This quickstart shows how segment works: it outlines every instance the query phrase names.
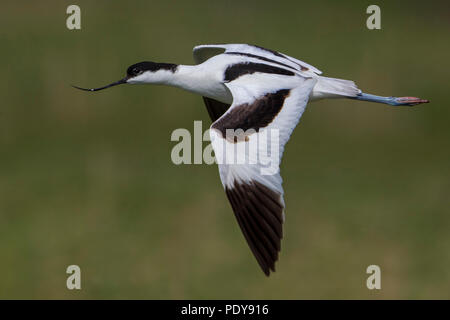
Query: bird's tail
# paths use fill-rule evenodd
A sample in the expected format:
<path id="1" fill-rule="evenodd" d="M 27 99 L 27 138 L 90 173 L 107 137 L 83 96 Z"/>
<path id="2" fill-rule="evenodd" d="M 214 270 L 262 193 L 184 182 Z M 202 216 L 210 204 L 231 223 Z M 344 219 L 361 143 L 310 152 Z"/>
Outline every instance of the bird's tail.
<path id="1" fill-rule="evenodd" d="M 360 90 L 353 81 L 334 78 L 323 77 L 321 75 L 311 93 L 310 98 L 313 100 L 325 98 L 348 98 L 363 101 L 367 101 L 386 104 L 394 106 L 412 106 L 429 102 L 428 100 L 414 97 L 384 97 L 365 93 Z"/>
<path id="2" fill-rule="evenodd" d="M 326 77 L 320 76 L 311 94 L 312 99 L 332 98 L 355 97 L 361 92 L 353 81 Z"/>

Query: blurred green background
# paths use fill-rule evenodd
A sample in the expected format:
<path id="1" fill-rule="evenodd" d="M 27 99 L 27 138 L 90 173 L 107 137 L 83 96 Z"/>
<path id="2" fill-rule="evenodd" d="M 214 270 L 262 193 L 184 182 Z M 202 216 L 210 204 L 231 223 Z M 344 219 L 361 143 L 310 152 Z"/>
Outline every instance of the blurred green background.
<path id="1" fill-rule="evenodd" d="M 373 2 L 301 1 L 208 1 L 2 1 L 0 13 L 0 93 L 0 298 L 54 298 L 247 299 L 450 298 L 450 202 L 449 53 L 450 9 L 444 2 L 376 1 L 381 8 L 382 30 L 367 30 L 365 9 Z M 68 85 L 99 86 L 122 78 L 128 65 L 144 60 L 193 64 L 191 48 L 199 43 L 254 43 L 292 55 L 321 69 L 328 76 L 355 80 L 363 91 L 382 95 L 413 96 L 430 99 L 432 103 L 412 108 L 398 108 L 348 100 L 329 100 L 310 104 L 287 147 L 282 166 L 287 206 L 283 247 L 275 275 L 264 277 L 241 234 L 219 180 L 217 166 L 171 164 L 171 132 L 178 127 L 193 130 L 193 120 L 203 120 L 205 130 L 210 122 L 200 97 L 173 88 L 144 86 L 122 86 L 95 94 L 78 91 Z M 82 291 L 69 291 L 66 287 L 66 266 L 77 263 L 82 269 Z M 382 269 L 382 290 L 374 292 L 366 289 L 366 268 L 373 263 Z M 81 31 L 71 31 L 66 28 L 66 7 L 74 2 L 81 7 Z"/>

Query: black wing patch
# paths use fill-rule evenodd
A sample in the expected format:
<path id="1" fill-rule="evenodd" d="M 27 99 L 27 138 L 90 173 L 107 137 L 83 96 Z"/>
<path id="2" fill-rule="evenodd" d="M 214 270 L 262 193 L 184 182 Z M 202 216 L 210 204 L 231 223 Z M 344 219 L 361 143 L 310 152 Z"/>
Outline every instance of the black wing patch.
<path id="1" fill-rule="evenodd" d="M 212 125 L 212 128 L 219 130 L 221 133 L 223 138 L 227 138 L 227 129 L 232 129 L 236 132 L 239 128 L 245 131 L 252 128 L 255 132 L 259 132 L 260 128 L 263 128 L 269 125 L 275 118 L 281 110 L 284 104 L 285 99 L 290 95 L 290 89 L 282 89 L 272 93 L 268 93 L 255 101 L 251 104 L 247 103 L 235 106 L 226 116 L 221 118 Z"/>
<path id="2" fill-rule="evenodd" d="M 268 277 L 270 274 L 270 270 L 275 271 L 275 263 L 278 259 L 278 256 L 281 249 L 281 241 L 283 234 L 282 230 L 284 206 L 282 204 L 281 195 L 277 192 L 256 181 L 249 182 L 235 182 L 232 188 L 225 187 L 225 190 L 239 225 L 250 248 L 262 270 Z"/>
<path id="3" fill-rule="evenodd" d="M 210 98 L 204 97 L 203 98 L 204 102 L 206 106 L 208 113 L 210 117 L 213 122 L 220 118 L 230 107 L 230 104 L 226 104 Z"/>

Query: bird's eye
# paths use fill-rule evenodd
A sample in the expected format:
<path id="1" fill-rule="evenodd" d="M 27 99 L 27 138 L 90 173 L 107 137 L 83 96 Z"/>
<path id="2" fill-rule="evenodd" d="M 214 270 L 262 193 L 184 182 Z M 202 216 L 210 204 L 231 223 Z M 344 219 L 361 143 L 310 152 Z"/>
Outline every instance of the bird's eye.
<path id="1" fill-rule="evenodd" d="M 132 70 L 135 75 L 137 75 L 141 73 L 141 72 L 142 71 L 137 68 L 133 68 L 133 70 Z"/>

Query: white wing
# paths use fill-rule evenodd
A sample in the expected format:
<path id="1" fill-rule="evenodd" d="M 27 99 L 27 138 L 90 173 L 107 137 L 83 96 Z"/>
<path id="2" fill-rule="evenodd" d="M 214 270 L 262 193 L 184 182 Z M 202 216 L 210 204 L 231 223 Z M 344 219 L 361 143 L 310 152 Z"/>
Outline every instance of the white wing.
<path id="1" fill-rule="evenodd" d="M 194 61 L 198 64 L 203 62 L 216 55 L 223 53 L 228 53 L 241 54 L 265 59 L 275 61 L 293 68 L 299 71 L 306 71 L 310 70 L 317 74 L 321 74 L 322 72 L 313 66 L 294 58 L 279 52 L 253 45 L 243 44 L 215 44 L 211 45 L 200 45 L 193 48 Z"/>
<path id="2" fill-rule="evenodd" d="M 212 144 L 219 166 L 220 177 L 240 227 L 252 251 L 265 274 L 269 275 L 277 260 L 282 236 L 282 224 L 284 220 L 284 205 L 282 181 L 279 171 L 279 166 L 285 145 L 298 122 L 305 108 L 311 91 L 316 81 L 316 77 L 288 76 L 263 73 L 244 74 L 226 84 L 233 96 L 233 103 L 226 113 L 212 124 L 210 133 Z"/>

